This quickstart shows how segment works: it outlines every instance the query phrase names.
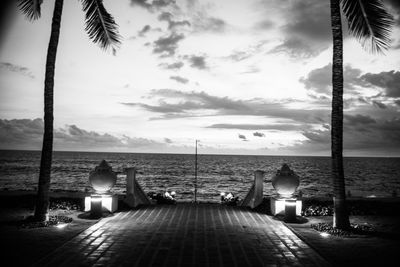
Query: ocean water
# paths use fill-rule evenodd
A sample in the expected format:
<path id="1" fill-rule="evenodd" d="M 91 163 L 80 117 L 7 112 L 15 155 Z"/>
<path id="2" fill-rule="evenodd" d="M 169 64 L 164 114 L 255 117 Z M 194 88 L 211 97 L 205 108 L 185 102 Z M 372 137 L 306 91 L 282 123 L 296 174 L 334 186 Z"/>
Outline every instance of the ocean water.
<path id="1" fill-rule="evenodd" d="M 178 201 L 193 201 L 194 183 L 194 155 L 180 154 L 105 153 L 85 152 L 54 152 L 53 157 L 51 190 L 81 191 L 90 190 L 88 179 L 90 171 L 104 159 L 112 166 L 114 171 L 118 173 L 118 179 L 113 191 L 117 193 L 124 193 L 126 184 L 123 169 L 127 167 L 136 167 L 138 171 L 137 180 L 146 192 L 176 191 Z M 300 177 L 300 189 L 304 196 L 332 196 L 332 185 L 330 173 L 330 157 L 245 156 L 237 155 L 198 155 L 198 201 L 218 202 L 220 192 L 231 192 L 236 196 L 244 198 L 252 184 L 255 170 L 265 170 L 264 195 L 271 195 L 275 192 L 269 181 L 283 163 L 287 163 Z M 353 196 L 369 196 L 374 195 L 378 197 L 391 196 L 395 190 L 400 195 L 400 158 L 373 158 L 356 157 L 344 159 L 345 168 L 346 190 L 350 190 Z M 35 190 L 37 186 L 40 158 L 40 151 L 0 151 L 0 190 Z"/>

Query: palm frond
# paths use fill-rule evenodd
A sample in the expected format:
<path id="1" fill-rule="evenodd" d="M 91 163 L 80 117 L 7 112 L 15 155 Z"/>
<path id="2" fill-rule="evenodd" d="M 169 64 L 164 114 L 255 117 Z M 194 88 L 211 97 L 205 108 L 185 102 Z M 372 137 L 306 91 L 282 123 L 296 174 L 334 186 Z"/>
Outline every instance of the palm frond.
<path id="1" fill-rule="evenodd" d="M 81 0 L 83 5 L 83 10 L 85 11 L 86 15 L 85 14 L 86 25 L 85 29 L 89 36 L 91 40 L 95 43 L 99 44 L 101 48 L 106 49 L 110 47 L 113 49 L 119 45 L 121 37 L 118 32 L 118 26 L 111 15 L 106 10 L 103 5 L 103 0 Z"/>
<path id="2" fill-rule="evenodd" d="M 389 48 L 391 39 L 390 36 L 394 22 L 393 16 L 387 12 L 383 3 L 379 0 L 341 0 L 342 9 L 344 14 L 347 19 L 350 33 L 357 38 L 365 49 L 374 53 L 381 53 Z"/>
<path id="3" fill-rule="evenodd" d="M 26 15 L 29 20 L 34 20 L 38 19 L 41 15 L 41 5 L 43 1 L 44 0 L 19 0 L 18 6 L 22 12 Z"/>

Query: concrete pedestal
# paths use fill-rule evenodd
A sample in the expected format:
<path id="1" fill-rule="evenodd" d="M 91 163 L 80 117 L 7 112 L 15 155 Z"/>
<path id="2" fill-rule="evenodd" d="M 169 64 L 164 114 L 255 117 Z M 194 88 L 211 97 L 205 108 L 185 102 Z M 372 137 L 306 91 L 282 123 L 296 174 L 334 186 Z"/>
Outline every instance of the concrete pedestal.
<path id="1" fill-rule="evenodd" d="M 301 200 L 298 200 L 294 198 L 290 199 L 287 199 L 275 197 L 270 197 L 270 202 L 271 214 L 275 216 L 276 215 L 285 215 L 285 211 L 287 206 L 291 206 L 294 211 L 295 209 L 295 215 L 297 216 L 301 216 L 302 202 Z M 290 207 L 289 209 L 289 213 L 291 211 Z"/>
<path id="2" fill-rule="evenodd" d="M 85 211 L 91 211 L 91 213 L 96 213 L 100 211 L 100 215 L 103 210 L 106 211 L 113 213 L 114 212 L 118 209 L 118 196 L 113 194 L 104 195 L 100 195 L 94 194 L 93 195 L 85 197 Z"/>

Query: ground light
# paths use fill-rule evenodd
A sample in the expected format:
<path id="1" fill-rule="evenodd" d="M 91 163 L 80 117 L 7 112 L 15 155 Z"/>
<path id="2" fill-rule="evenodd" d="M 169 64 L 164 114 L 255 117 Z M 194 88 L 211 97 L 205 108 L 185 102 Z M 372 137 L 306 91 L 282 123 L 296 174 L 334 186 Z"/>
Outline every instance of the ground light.
<path id="1" fill-rule="evenodd" d="M 321 232 L 320 235 L 325 238 L 329 237 L 331 235 L 329 233 L 325 232 Z"/>
<path id="2" fill-rule="evenodd" d="M 65 223 L 60 223 L 55 226 L 59 229 L 62 229 L 66 227 L 68 225 Z"/>

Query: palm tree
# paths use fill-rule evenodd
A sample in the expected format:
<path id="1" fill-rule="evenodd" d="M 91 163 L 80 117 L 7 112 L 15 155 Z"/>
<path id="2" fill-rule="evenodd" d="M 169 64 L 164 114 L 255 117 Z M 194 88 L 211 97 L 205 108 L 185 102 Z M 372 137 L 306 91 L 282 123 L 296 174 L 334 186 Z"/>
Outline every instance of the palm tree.
<path id="1" fill-rule="evenodd" d="M 343 166 L 343 40 L 341 18 L 341 6 L 348 23 L 349 32 L 356 37 L 367 50 L 373 53 L 380 53 L 389 48 L 391 29 L 394 23 L 393 17 L 387 12 L 383 4 L 380 0 L 370 0 L 366 1 L 356 0 L 330 0 L 331 18 L 331 23 L 333 39 L 332 88 L 333 86 L 332 99 L 331 132 L 332 174 L 334 189 L 334 211 L 333 226 L 340 229 L 348 229 L 350 226 L 349 219 L 346 207 L 345 184 Z"/>
<path id="2" fill-rule="evenodd" d="M 38 189 L 34 214 L 34 218 L 39 221 L 44 221 L 48 220 L 49 197 L 50 179 L 52 161 L 53 141 L 53 101 L 54 85 L 55 65 L 60 29 L 61 18 L 63 7 L 63 0 L 55 0 L 54 12 L 52 17 L 51 34 L 47 52 L 44 92 L 44 133 L 39 176 Z M 85 29 L 93 42 L 99 44 L 101 48 L 106 49 L 110 48 L 114 49 L 120 42 L 120 35 L 118 34 L 117 25 L 112 17 L 106 10 L 103 5 L 102 0 L 81 0 L 85 14 L 86 25 Z M 41 5 L 44 0 L 19 0 L 18 6 L 27 17 L 31 20 L 35 20 L 41 17 Z"/>

